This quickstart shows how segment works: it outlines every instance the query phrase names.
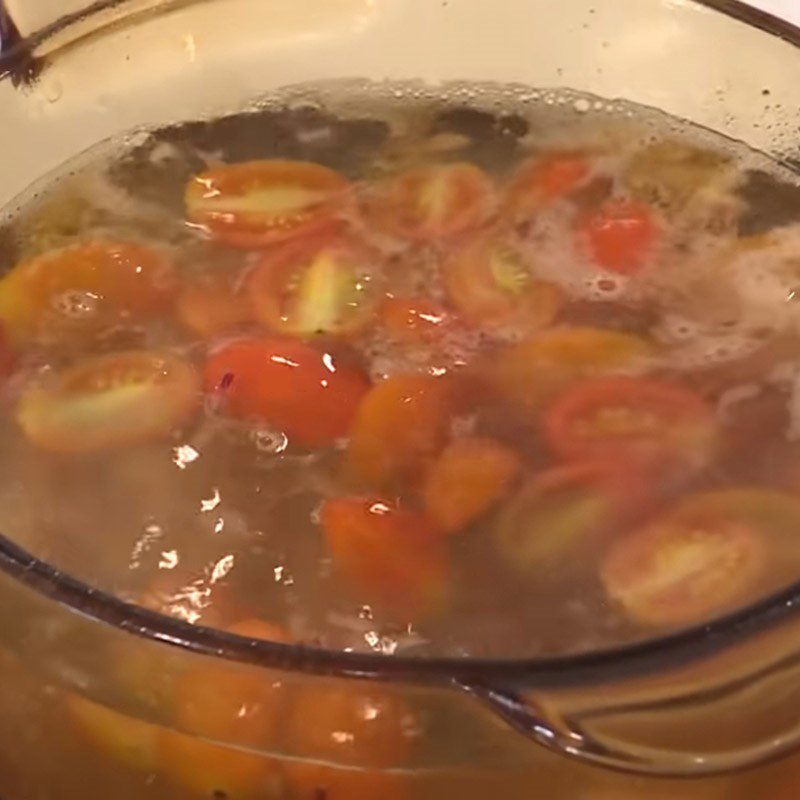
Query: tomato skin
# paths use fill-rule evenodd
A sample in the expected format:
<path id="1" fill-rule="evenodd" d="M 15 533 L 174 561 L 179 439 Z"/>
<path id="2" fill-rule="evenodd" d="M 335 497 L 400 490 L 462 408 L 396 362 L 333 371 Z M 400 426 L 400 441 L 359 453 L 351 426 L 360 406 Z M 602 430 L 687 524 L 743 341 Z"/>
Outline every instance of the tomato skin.
<path id="1" fill-rule="evenodd" d="M 369 388 L 368 378 L 359 370 L 340 362 L 334 355 L 299 341 L 280 338 L 249 338 L 231 342 L 212 353 L 205 366 L 204 383 L 206 392 L 218 399 L 224 411 L 242 419 L 259 419 L 284 431 L 293 442 L 305 447 L 321 447 L 333 444 L 337 439 L 346 435 L 359 402 Z"/>
<path id="2" fill-rule="evenodd" d="M 190 333 L 205 339 L 212 339 L 252 320 L 252 314 L 250 305 L 245 298 L 235 291 L 229 278 L 215 274 L 210 276 L 204 276 L 186 285 L 178 296 L 176 307 L 176 314 L 183 327 Z"/>
<path id="3" fill-rule="evenodd" d="M 410 344 L 427 344 L 442 336 L 454 321 L 452 313 L 443 305 L 424 297 L 393 297 L 386 298 L 381 309 L 381 320 L 384 327 L 395 340 Z"/>
<path id="4" fill-rule="evenodd" d="M 644 464 L 673 461 L 685 465 L 704 466 L 708 461 L 716 444 L 717 434 L 713 411 L 701 397 L 675 383 L 665 380 L 622 377 L 587 379 L 572 386 L 553 402 L 544 419 L 544 432 L 550 446 L 557 455 L 568 461 L 592 459 L 611 460 L 618 458 Z"/>
<path id="5" fill-rule="evenodd" d="M 14 362 L 14 358 L 11 347 L 6 334 L 4 325 L 0 321 L 0 386 L 4 379 L 10 375 L 13 369 Z"/>
<path id="6" fill-rule="evenodd" d="M 43 338 L 57 343 L 64 336 L 87 335 L 128 320 L 163 314 L 171 307 L 177 289 L 172 261 L 165 253 L 138 243 L 98 239 L 45 254 L 18 265 L 0 281 L 0 320 L 12 340 L 22 342 Z M 76 295 L 84 310 L 74 314 L 67 297 Z"/>
<path id="7" fill-rule="evenodd" d="M 585 220 L 584 230 L 592 256 L 597 263 L 611 271 L 626 275 L 634 275 L 641 270 L 656 241 L 658 230 L 653 213 L 646 204 L 635 201 L 610 201 Z"/>
<path id="8" fill-rule="evenodd" d="M 343 226 L 342 216 L 351 206 L 350 196 L 351 188 L 346 178 L 335 171 L 314 163 L 275 159 L 232 164 L 212 169 L 194 177 L 187 186 L 185 196 L 188 217 L 195 224 L 204 227 L 212 237 L 229 245 L 245 249 L 258 249 L 294 238 L 330 232 Z M 257 207 L 261 193 L 262 208 Z M 274 194 L 270 203 L 269 191 Z"/>
<path id="9" fill-rule="evenodd" d="M 443 533 L 452 534 L 479 518 L 488 511 L 509 491 L 521 468 L 521 459 L 514 450 L 491 439 L 476 438 L 457 439 L 446 448 L 431 466 L 425 479 L 423 494 L 426 513 Z"/>
<path id="10" fill-rule="evenodd" d="M 86 360 L 60 374 L 52 386 L 29 389 L 21 395 L 17 411 L 17 420 L 29 440 L 43 449 L 60 453 L 80 453 L 116 447 L 166 435 L 186 420 L 198 406 L 200 397 L 200 382 L 193 366 L 170 353 L 158 351 L 127 351 Z"/>
<path id="11" fill-rule="evenodd" d="M 311 337 L 315 335 L 345 336 L 359 333 L 372 323 L 380 289 L 380 256 L 363 245 L 343 236 L 326 236 L 292 242 L 266 254 L 248 281 L 248 291 L 255 318 L 278 334 Z"/>
<path id="12" fill-rule="evenodd" d="M 516 172 L 507 191 L 505 204 L 506 212 L 511 214 L 515 219 L 522 219 L 531 217 L 544 206 L 569 194 L 585 181 L 591 171 L 588 160 L 579 154 L 553 153 L 526 162 Z"/>
<path id="13" fill-rule="evenodd" d="M 492 212 L 495 202 L 493 185 L 488 175 L 476 166 L 464 163 L 457 163 L 416 168 L 403 173 L 377 187 L 374 193 L 368 198 L 365 211 L 369 221 L 377 228 L 391 235 L 416 241 L 433 241 L 453 237 L 478 227 L 486 221 Z"/>
<path id="14" fill-rule="evenodd" d="M 444 264 L 444 278 L 449 300 L 465 320 L 486 329 L 513 328 L 529 333 L 546 327 L 553 322 L 563 304 L 562 293 L 556 286 L 536 278 L 534 265 L 531 258 L 511 242 L 493 235 L 478 237 L 451 255 Z"/>
<path id="15" fill-rule="evenodd" d="M 435 455 L 444 443 L 451 406 L 450 387 L 446 380 L 425 375 L 397 375 L 379 382 L 364 397 L 353 419 L 347 456 L 347 467 L 355 478 L 372 486 L 381 487 L 389 486 L 413 476 L 424 462 Z"/>
<path id="16" fill-rule="evenodd" d="M 384 604 L 402 613 L 415 617 L 433 612 L 439 608 L 444 599 L 447 576 L 447 563 L 442 536 L 423 514 L 402 509 L 379 498 L 346 497 L 329 500 L 323 508 L 322 521 L 325 540 L 337 571 L 356 592 L 364 593 L 373 602 Z"/>

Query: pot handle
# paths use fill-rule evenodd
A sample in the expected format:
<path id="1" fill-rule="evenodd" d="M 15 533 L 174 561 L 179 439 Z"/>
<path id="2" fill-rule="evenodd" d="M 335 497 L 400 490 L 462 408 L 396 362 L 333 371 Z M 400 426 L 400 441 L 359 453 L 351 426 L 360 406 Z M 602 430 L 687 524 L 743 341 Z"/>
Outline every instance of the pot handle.
<path id="1" fill-rule="evenodd" d="M 551 751 L 591 765 L 621 772 L 663 778 L 686 778 L 718 775 L 759 765 L 786 755 L 800 748 L 800 715 L 791 729 L 752 745 L 729 751 L 704 754 L 642 746 L 591 731 L 591 716 L 603 716 L 596 712 L 584 715 L 562 716 L 546 709 L 533 698 L 512 689 L 500 689 L 474 683 L 459 683 L 460 688 L 478 699 L 515 730 Z M 642 712 L 642 706 L 631 706 L 631 711 Z"/>

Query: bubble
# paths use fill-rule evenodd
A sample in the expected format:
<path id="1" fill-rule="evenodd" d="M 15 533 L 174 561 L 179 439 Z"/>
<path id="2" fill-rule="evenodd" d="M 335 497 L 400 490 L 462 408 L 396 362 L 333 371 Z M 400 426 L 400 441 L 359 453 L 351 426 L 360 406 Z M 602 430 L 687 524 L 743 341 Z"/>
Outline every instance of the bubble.
<path id="1" fill-rule="evenodd" d="M 579 98 L 573 102 L 573 107 L 575 111 L 582 114 L 591 111 L 591 103 L 588 99 L 584 98 Z"/>
<path id="2" fill-rule="evenodd" d="M 65 291 L 53 297 L 51 302 L 54 310 L 61 315 L 68 318 L 78 320 L 90 318 L 98 313 L 101 296 L 86 290 L 75 289 Z"/>

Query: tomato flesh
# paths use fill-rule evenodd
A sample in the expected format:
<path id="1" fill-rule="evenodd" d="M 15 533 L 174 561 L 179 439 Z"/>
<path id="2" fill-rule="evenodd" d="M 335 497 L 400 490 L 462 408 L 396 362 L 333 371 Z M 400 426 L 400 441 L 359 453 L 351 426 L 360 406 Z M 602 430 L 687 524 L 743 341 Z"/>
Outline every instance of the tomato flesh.
<path id="1" fill-rule="evenodd" d="M 591 172 L 588 160 L 582 155 L 564 153 L 552 154 L 528 162 L 522 165 L 512 180 L 507 193 L 505 206 L 508 213 L 518 220 L 531 217 L 544 206 L 569 194 L 581 185 Z"/>
<path id="2" fill-rule="evenodd" d="M 627 275 L 635 274 L 642 269 L 655 244 L 658 230 L 652 211 L 647 205 L 634 201 L 612 201 L 602 207 L 587 219 L 585 226 L 585 233 L 587 237 L 591 254 L 596 262 L 611 271 Z"/>
<path id="3" fill-rule="evenodd" d="M 443 305 L 424 297 L 398 297 L 388 297 L 381 306 L 381 320 L 384 327 L 395 340 L 411 344 L 426 344 L 436 340 L 450 327 L 454 320 L 451 312 Z"/>
<path id="4" fill-rule="evenodd" d="M 492 236 L 479 238 L 454 253 L 444 265 L 444 279 L 450 301 L 466 320 L 484 328 L 512 328 L 529 333 L 545 327 L 554 320 L 562 304 L 562 295 L 558 287 L 537 278 L 535 266 L 531 257 L 511 242 Z"/>
<path id="5" fill-rule="evenodd" d="M 349 205 L 350 186 L 346 178 L 335 171 L 314 163 L 276 159 L 240 163 L 219 167 L 195 176 L 188 184 L 185 195 L 187 214 L 191 222 L 206 229 L 211 236 L 233 246 L 248 249 L 256 249 L 293 238 L 314 234 L 340 227 L 342 218 Z"/>
<path id="6" fill-rule="evenodd" d="M 186 285 L 177 298 L 176 311 L 179 321 L 188 332 L 204 339 L 212 339 L 250 321 L 253 316 L 250 305 L 242 295 L 236 291 L 229 277 L 216 275 L 204 276 Z"/>
<path id="7" fill-rule="evenodd" d="M 278 338 L 257 338 L 235 341 L 215 351 L 206 363 L 204 377 L 205 391 L 218 402 L 223 411 L 243 419 L 261 420 L 280 429 L 295 443 L 305 447 L 325 447 L 346 435 L 359 402 L 369 388 L 369 380 L 360 370 L 342 362 L 333 354 L 298 341 Z"/>
<path id="8" fill-rule="evenodd" d="M 20 399 L 16 418 L 29 440 L 44 450 L 67 453 L 85 452 L 119 446 L 166 435 L 186 421 L 196 408 L 200 397 L 200 382 L 192 366 L 169 353 L 157 351 L 128 351 L 86 360 L 58 375 L 52 385 L 28 389 Z"/>
<path id="9" fill-rule="evenodd" d="M 469 164 L 452 164 L 417 168 L 401 174 L 378 189 L 367 201 L 367 213 L 371 221 L 380 229 L 390 234 L 414 240 L 429 241 L 451 237 L 476 228 L 489 218 L 494 206 L 494 190 L 490 179 L 481 169 Z"/>
<path id="10" fill-rule="evenodd" d="M 377 305 L 380 280 L 378 256 L 363 247 L 343 238 L 329 237 L 311 242 L 302 242 L 266 255 L 248 282 L 248 291 L 257 319 L 276 332 L 295 336 L 332 335 L 340 336 L 359 332 L 371 323 Z"/>
<path id="11" fill-rule="evenodd" d="M 544 426 L 546 436 L 553 451 L 565 460 L 606 459 L 621 458 L 639 462 L 672 461 L 685 466 L 703 467 L 710 459 L 717 441 L 717 431 L 712 409 L 699 396 L 679 385 L 665 380 L 613 377 L 586 380 L 569 388 L 554 402 L 545 415 Z"/>

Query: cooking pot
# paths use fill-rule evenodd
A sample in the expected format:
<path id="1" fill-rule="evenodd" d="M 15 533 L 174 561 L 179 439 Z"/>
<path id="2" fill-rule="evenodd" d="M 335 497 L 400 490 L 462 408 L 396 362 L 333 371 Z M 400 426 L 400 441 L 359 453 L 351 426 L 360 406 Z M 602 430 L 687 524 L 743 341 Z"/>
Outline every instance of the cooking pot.
<path id="1" fill-rule="evenodd" d="M 0 795 L 6 800 L 72 800 L 114 795 L 117 799 L 298 797 L 314 800 L 496 796 L 558 800 L 738 800 L 777 800 L 800 795 L 800 700 L 800 583 L 722 620 L 621 649 L 534 661 L 445 660 L 322 650 L 245 637 L 170 618 L 89 586 L 0 536 Z M 0 12 L 0 109 L 0 204 L 10 207 L 55 168 L 102 140 L 152 127 L 239 110 L 271 90 L 327 79 L 387 79 L 443 85 L 456 80 L 467 100 L 469 80 L 572 89 L 657 107 L 796 165 L 800 99 L 800 30 L 734 0 L 571 0 L 556 7 L 551 0 L 101 0 L 84 9 L 82 0 L 10 0 Z M 400 696 L 411 713 L 403 756 L 366 760 L 347 747 L 348 729 L 325 730 L 323 703 L 308 706 L 308 736 L 292 738 L 280 722 L 268 737 L 243 722 L 222 734 L 177 726 L 164 709 L 187 675 L 201 665 L 221 678 L 192 700 L 202 705 L 235 685 L 277 685 L 289 700 L 318 692 L 355 701 L 367 716 L 380 712 L 372 699 L 378 689 Z M 161 746 L 166 731 L 180 736 L 183 780 L 174 781 L 175 767 Z M 111 653 L 126 666 L 125 692 L 108 674 Z M 310 784 L 291 780 L 302 770 L 316 770 Z M 264 770 L 256 784 L 238 779 L 255 768 Z M 79 730 L 75 717 L 91 721 Z"/>

